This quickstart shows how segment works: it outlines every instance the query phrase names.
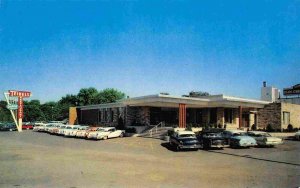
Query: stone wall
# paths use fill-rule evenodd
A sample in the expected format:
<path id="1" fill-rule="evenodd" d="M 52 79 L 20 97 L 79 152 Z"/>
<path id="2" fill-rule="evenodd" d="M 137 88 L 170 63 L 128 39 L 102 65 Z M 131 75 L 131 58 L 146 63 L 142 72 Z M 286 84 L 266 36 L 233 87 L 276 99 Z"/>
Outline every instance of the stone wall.
<path id="1" fill-rule="evenodd" d="M 265 129 L 269 123 L 270 124 L 271 124 L 274 129 L 281 129 L 281 103 L 271 103 L 267 105 L 262 109 L 260 109 L 258 110 L 257 121 L 257 128 L 261 129 Z"/>
<path id="2" fill-rule="evenodd" d="M 150 124 L 150 108 L 148 107 L 127 107 L 126 120 L 126 126 L 131 126 L 139 124 L 143 126 L 149 126 Z"/>
<path id="3" fill-rule="evenodd" d="M 300 128 L 300 105 L 296 104 L 286 103 L 282 102 L 281 105 L 281 115 L 282 127 L 283 129 L 287 129 L 288 124 L 284 124 L 283 119 L 283 112 L 289 112 L 290 114 L 290 123 L 293 127 L 294 128 Z"/>

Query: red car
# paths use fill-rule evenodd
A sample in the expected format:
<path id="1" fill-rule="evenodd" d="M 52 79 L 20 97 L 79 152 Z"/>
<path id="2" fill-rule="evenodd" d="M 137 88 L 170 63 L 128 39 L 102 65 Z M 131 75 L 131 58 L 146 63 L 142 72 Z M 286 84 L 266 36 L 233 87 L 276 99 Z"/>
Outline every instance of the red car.
<path id="1" fill-rule="evenodd" d="M 28 129 L 26 130 L 30 129 L 33 129 L 33 125 L 30 123 L 23 123 L 22 125 L 22 129 Z"/>

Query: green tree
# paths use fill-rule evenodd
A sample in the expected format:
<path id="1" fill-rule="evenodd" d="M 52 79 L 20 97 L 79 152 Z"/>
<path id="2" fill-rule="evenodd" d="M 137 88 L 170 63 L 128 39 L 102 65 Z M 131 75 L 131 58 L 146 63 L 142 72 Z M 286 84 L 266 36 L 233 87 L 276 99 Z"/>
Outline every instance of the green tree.
<path id="1" fill-rule="evenodd" d="M 58 104 L 60 115 L 59 119 L 61 120 L 65 120 L 64 119 L 68 118 L 69 114 L 69 108 L 72 107 L 77 106 L 79 104 L 78 101 L 78 97 L 75 95 L 71 95 L 67 94 L 67 95 L 60 100 L 59 100 Z"/>
<path id="2" fill-rule="evenodd" d="M 13 117 L 12 119 L 11 115 L 10 111 L 6 108 L 7 102 L 5 101 L 0 101 L 0 122 L 9 122 L 13 121 Z"/>
<path id="3" fill-rule="evenodd" d="M 78 99 L 79 105 L 86 105 L 95 104 L 96 100 L 96 95 L 97 97 L 98 93 L 97 89 L 96 89 L 92 87 L 88 88 L 84 88 L 80 89 L 80 90 L 77 96 L 78 96 Z"/>
<path id="4" fill-rule="evenodd" d="M 30 101 L 24 101 L 24 121 L 31 121 L 29 122 L 36 121 L 41 121 L 45 120 L 45 116 L 42 110 L 41 109 L 41 105 L 39 100 L 32 100 Z"/>
<path id="5" fill-rule="evenodd" d="M 108 88 L 106 89 L 105 89 L 99 92 L 97 96 L 96 95 L 96 99 L 95 102 L 99 104 L 106 103 L 112 103 L 118 101 L 116 100 L 124 99 L 125 97 L 125 93 L 122 92 L 112 88 Z"/>
<path id="6" fill-rule="evenodd" d="M 59 109 L 59 105 L 55 102 L 51 101 L 53 102 L 47 102 L 41 105 L 41 110 L 43 111 L 44 115 L 46 121 L 54 120 L 58 120 L 59 116 L 60 116 L 59 111 L 60 111 Z"/>

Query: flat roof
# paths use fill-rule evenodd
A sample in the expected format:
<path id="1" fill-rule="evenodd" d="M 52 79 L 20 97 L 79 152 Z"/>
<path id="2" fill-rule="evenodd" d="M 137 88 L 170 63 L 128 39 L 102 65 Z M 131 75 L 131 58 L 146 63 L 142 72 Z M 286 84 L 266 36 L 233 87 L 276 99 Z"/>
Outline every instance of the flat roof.
<path id="1" fill-rule="evenodd" d="M 96 109 L 103 108 L 109 108 L 129 106 L 139 106 L 162 107 L 168 107 L 173 108 L 173 107 L 177 108 L 181 104 L 186 104 L 188 108 L 202 108 L 217 107 L 221 107 L 236 108 L 240 106 L 247 108 L 262 108 L 271 102 L 259 100 L 237 97 L 222 95 L 216 95 L 196 97 L 185 97 L 168 95 L 158 94 L 156 95 L 150 95 L 138 97 L 130 98 L 119 100 L 114 103 L 101 104 L 84 106 L 78 106 L 77 108 L 84 110 Z"/>

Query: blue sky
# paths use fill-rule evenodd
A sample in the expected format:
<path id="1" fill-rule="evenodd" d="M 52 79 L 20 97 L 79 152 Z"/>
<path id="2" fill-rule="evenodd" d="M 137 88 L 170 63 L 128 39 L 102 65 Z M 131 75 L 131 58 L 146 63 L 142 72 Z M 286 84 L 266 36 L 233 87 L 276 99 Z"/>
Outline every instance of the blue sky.
<path id="1" fill-rule="evenodd" d="M 76 94 L 82 87 L 94 87 L 100 90 L 106 88 L 116 88 L 124 92 L 131 97 L 166 92 L 175 95 L 181 95 L 193 91 L 206 91 L 212 94 L 224 94 L 252 98 L 259 98 L 262 81 L 281 89 L 299 83 L 300 79 L 300 1 L 263 1 L 259 0 L 239 1 L 78 1 L 74 2 L 64 1 L 31 1 L 23 2 L 0 0 L 0 92 L 12 89 L 32 91 L 33 95 L 32 99 L 38 99 L 44 102 L 58 99 L 67 94 Z"/>

